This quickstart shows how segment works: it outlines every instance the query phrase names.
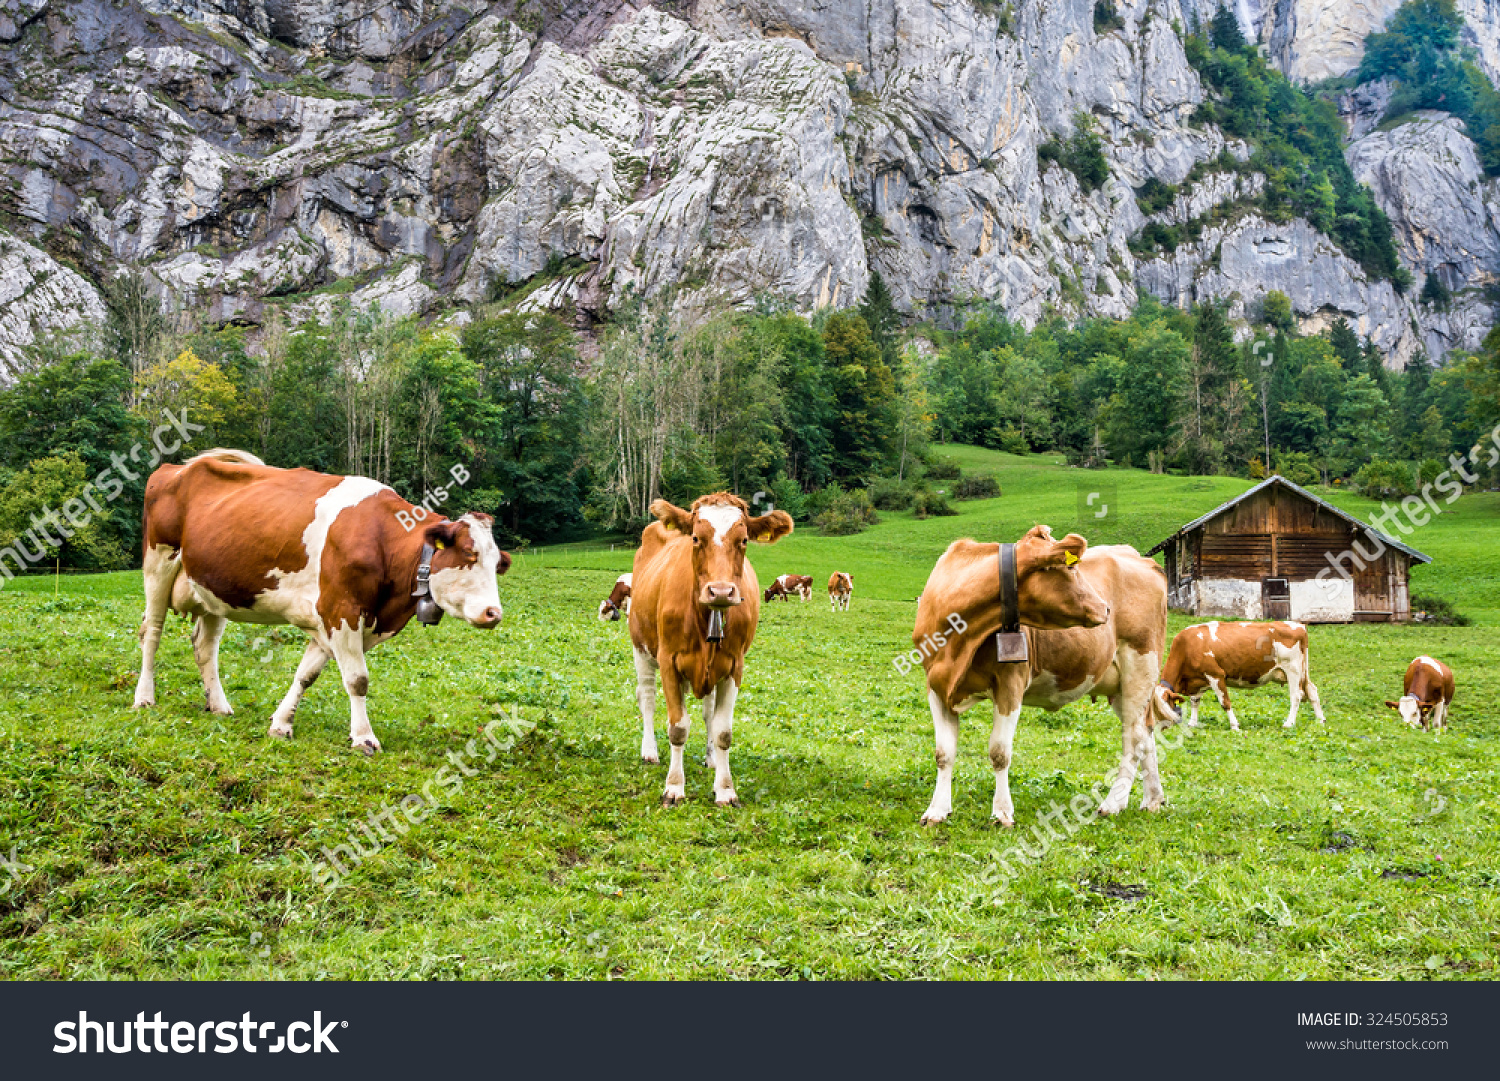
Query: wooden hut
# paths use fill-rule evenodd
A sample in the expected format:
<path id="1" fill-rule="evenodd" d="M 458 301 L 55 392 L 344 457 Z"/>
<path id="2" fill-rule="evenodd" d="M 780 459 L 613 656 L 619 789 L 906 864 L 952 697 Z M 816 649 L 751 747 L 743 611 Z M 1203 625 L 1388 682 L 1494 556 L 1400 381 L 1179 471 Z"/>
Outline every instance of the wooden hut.
<path id="1" fill-rule="evenodd" d="M 1431 558 L 1331 505 L 1277 474 L 1178 530 L 1147 553 L 1164 552 L 1170 607 L 1196 616 L 1251 620 L 1288 619 L 1317 623 L 1364 621 L 1408 621 L 1411 617 L 1408 578 L 1411 563 L 1431 563 Z"/>

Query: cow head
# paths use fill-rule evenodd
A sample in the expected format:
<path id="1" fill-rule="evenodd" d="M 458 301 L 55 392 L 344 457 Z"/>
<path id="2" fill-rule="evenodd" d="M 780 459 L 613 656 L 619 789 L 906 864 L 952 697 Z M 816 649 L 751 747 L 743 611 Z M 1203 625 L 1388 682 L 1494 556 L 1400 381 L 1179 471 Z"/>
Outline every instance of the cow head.
<path id="1" fill-rule="evenodd" d="M 1110 617 L 1109 605 L 1079 570 L 1079 562 L 1088 547 L 1085 538 L 1071 533 L 1060 541 L 1054 540 L 1047 525 L 1037 525 L 1026 533 L 1016 545 L 1016 564 L 1020 620 L 1029 626 L 1051 630 L 1100 626 Z"/>
<path id="2" fill-rule="evenodd" d="M 1411 727 L 1427 726 L 1428 718 L 1435 705 L 1426 703 L 1413 694 L 1406 694 L 1398 701 L 1385 700 L 1385 705 L 1397 710 L 1402 720 Z"/>
<path id="3" fill-rule="evenodd" d="M 1169 727 L 1182 721 L 1180 704 L 1186 697 L 1174 691 L 1164 683 L 1158 683 L 1154 689 L 1150 702 L 1150 708 L 1157 726 L 1164 728 Z"/>
<path id="4" fill-rule="evenodd" d="M 786 512 L 777 510 L 752 518 L 743 500 L 725 491 L 697 498 L 690 510 L 683 510 L 660 498 L 651 504 L 650 512 L 666 527 L 691 537 L 696 602 L 705 607 L 723 609 L 739 605 L 743 600 L 741 588 L 746 549 L 749 541 L 771 543 L 793 531 L 793 521 Z"/>
<path id="5" fill-rule="evenodd" d="M 598 619 L 601 621 L 618 621 L 620 617 L 620 609 L 611 599 L 607 598 L 601 602 L 598 613 Z"/>
<path id="6" fill-rule="evenodd" d="M 498 595 L 497 578 L 509 569 L 511 557 L 499 549 L 492 535 L 492 518 L 486 514 L 471 511 L 455 521 L 439 521 L 427 527 L 423 538 L 434 547 L 429 585 L 433 600 L 446 612 L 483 629 L 493 628 L 500 622 L 503 612 Z"/>

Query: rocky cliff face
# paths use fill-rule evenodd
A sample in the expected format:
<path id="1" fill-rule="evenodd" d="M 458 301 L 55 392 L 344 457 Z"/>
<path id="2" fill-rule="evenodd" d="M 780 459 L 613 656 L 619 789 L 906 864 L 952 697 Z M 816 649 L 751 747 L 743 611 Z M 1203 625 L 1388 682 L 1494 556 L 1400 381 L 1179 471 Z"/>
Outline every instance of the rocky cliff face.
<path id="1" fill-rule="evenodd" d="M 1248 314 L 1268 289 L 1282 289 L 1309 326 L 1345 314 L 1400 363 L 1417 350 L 1472 344 L 1489 321 L 1488 306 L 1470 297 L 1446 314 L 1429 312 L 1365 275 L 1312 227 L 1234 215 L 1170 257 L 1138 261 L 1126 244 L 1146 224 L 1133 191 L 1151 177 L 1179 185 L 1199 162 L 1247 149 L 1189 121 L 1205 93 L 1184 55 L 1179 30 L 1214 6 L 1201 0 L 1118 0 L 1115 19 L 1096 23 L 1094 0 L 677 0 L 510 0 L 492 5 L 424 0 L 0 0 L 0 268 L 0 359 L 10 358 L 35 332 L 101 314 L 100 286 L 124 265 L 143 267 L 173 300 L 218 320 L 257 324 L 275 304 L 299 314 L 325 312 L 344 295 L 400 313 L 444 314 L 497 293 L 572 312 L 582 324 L 605 315 L 627 289 L 741 303 L 770 290 L 805 308 L 854 303 L 878 269 L 914 315 L 984 296 L 1029 322 L 1052 306 L 1078 314 L 1124 315 L 1142 287 L 1177 302 L 1223 295 Z M 1351 161 L 1397 223 L 1406 261 L 1458 289 L 1486 285 L 1500 267 L 1491 191 L 1457 122 L 1434 118 L 1375 133 L 1379 102 L 1350 99 Z M 1361 40 L 1395 5 L 1386 1 L 1240 0 L 1240 21 L 1296 79 L 1313 79 L 1357 66 Z M 1038 167 L 1037 145 L 1071 131 L 1080 113 L 1092 115 L 1104 139 L 1111 176 L 1091 194 L 1059 166 Z M 1163 218 L 1180 221 L 1253 196 L 1259 179 L 1207 171 Z M 1481 46 L 1500 30 L 1489 0 L 1464 0 Z"/>

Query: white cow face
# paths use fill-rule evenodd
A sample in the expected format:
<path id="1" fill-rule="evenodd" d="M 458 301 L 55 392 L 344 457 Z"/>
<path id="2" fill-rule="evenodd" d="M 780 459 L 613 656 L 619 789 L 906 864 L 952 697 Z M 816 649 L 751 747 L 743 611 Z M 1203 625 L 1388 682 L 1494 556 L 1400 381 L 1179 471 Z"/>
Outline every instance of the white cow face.
<path id="1" fill-rule="evenodd" d="M 498 594 L 498 576 L 508 571 L 511 561 L 510 556 L 499 549 L 492 535 L 492 517 L 472 511 L 453 521 L 435 523 L 427 529 L 426 538 L 436 548 L 429 582 L 433 600 L 446 612 L 482 629 L 494 628 L 500 622 L 503 612 Z"/>
<path id="2" fill-rule="evenodd" d="M 1422 722 L 1422 704 L 1416 695 L 1406 695 L 1398 700 L 1397 707 L 1399 715 L 1404 722 L 1413 727 L 1419 727 Z"/>

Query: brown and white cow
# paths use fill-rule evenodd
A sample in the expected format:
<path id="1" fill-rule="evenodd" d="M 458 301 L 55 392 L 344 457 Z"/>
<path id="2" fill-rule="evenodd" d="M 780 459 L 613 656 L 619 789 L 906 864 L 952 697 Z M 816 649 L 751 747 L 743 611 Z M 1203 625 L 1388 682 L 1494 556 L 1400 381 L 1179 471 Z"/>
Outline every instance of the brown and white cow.
<path id="1" fill-rule="evenodd" d="M 691 723 L 684 709 L 685 691 L 702 700 L 706 737 L 715 772 L 715 802 L 720 805 L 739 805 L 729 766 L 735 700 L 744 675 L 745 655 L 755 636 L 761 600 L 758 580 L 745 552 L 749 541 L 771 543 L 793 531 L 792 518 L 780 509 L 752 518 L 743 500 L 723 491 L 698 498 L 687 511 L 659 498 L 649 508 L 658 521 L 646 526 L 634 562 L 634 602 L 628 619 L 637 676 L 637 700 L 643 720 L 641 755 L 646 762 L 659 762 L 654 723 L 658 670 L 668 710 L 671 756 L 662 801 L 667 807 L 686 800 L 683 754 Z"/>
<path id="2" fill-rule="evenodd" d="M 1404 675 L 1404 693 L 1399 701 L 1385 701 L 1387 706 L 1397 710 L 1402 720 L 1413 728 L 1420 727 L 1439 730 L 1446 729 L 1448 712 L 1455 692 L 1455 677 L 1447 664 L 1423 654 L 1412 661 Z"/>
<path id="3" fill-rule="evenodd" d="M 628 572 L 618 577 L 608 597 L 599 604 L 598 617 L 599 621 L 618 621 L 622 613 L 628 616 L 630 607 L 632 573 Z"/>
<path id="4" fill-rule="evenodd" d="M 218 646 L 228 622 L 292 624 L 310 638 L 292 685 L 271 718 L 270 735 L 288 738 L 299 699 L 332 657 L 337 663 L 351 703 L 350 741 L 368 755 L 381 749 L 368 721 L 366 651 L 397 634 L 418 610 L 419 566 L 426 543 L 433 546 L 426 592 L 441 610 L 480 628 L 494 628 L 502 617 L 496 577 L 509 569 L 510 557 L 495 545 L 488 514 L 469 513 L 454 521 L 439 517 L 409 530 L 397 516 L 412 520 L 414 507 L 388 487 L 368 478 L 268 467 L 246 452 L 218 449 L 179 465 L 163 465 L 150 476 L 145 493 L 143 574 L 146 604 L 141 632 L 142 666 L 134 702 L 137 708 L 155 705 L 155 656 L 168 609 L 194 617 L 193 645 L 210 712 L 232 714 L 218 677 Z"/>
<path id="5" fill-rule="evenodd" d="M 781 575 L 765 589 L 763 599 L 767 602 L 777 599 L 787 601 L 791 595 L 797 595 L 804 602 L 810 599 L 813 583 L 813 577 L 804 575 Z"/>
<path id="6" fill-rule="evenodd" d="M 852 596 L 852 575 L 844 572 L 836 572 L 829 578 L 828 589 L 832 611 L 848 610 Z"/>
<path id="7" fill-rule="evenodd" d="M 1289 687 L 1290 709 L 1283 727 L 1294 728 L 1301 699 L 1305 696 L 1310 702 L 1319 723 L 1326 723 L 1317 689 L 1309 677 L 1309 637 L 1303 624 L 1290 621 L 1268 622 L 1212 622 L 1186 627 L 1174 637 L 1160 683 L 1168 701 L 1175 708 L 1184 697 L 1192 704 L 1187 725 L 1197 727 L 1199 700 L 1205 689 L 1212 690 L 1227 715 L 1233 731 L 1241 730 L 1227 693 L 1227 687 L 1245 688 L 1261 686 L 1271 682 L 1284 683 Z"/>
<path id="8" fill-rule="evenodd" d="M 1014 734 L 1023 704 L 1054 711 L 1085 696 L 1105 696 L 1123 723 L 1123 751 L 1117 774 L 1098 811 L 1110 815 L 1125 809 L 1137 770 L 1142 771 L 1143 809 L 1156 810 L 1165 802 L 1156 759 L 1155 730 L 1179 719 L 1153 694 L 1165 645 L 1167 593 L 1161 568 L 1128 546 L 1091 547 L 1074 533 L 1055 541 L 1046 526 L 1035 526 L 1016 544 L 1017 609 L 1030 660 L 999 661 L 995 636 L 1001 624 L 999 544 L 956 540 L 935 565 L 921 596 L 913 639 L 925 668 L 936 741 L 937 780 L 932 800 L 921 820 L 924 825 L 942 822 L 952 813 L 951 789 L 961 713 L 983 698 L 993 702 L 993 724 L 988 747 L 995 778 L 992 819 L 1009 828 L 1015 822 L 1008 782 Z"/>

